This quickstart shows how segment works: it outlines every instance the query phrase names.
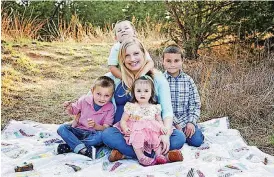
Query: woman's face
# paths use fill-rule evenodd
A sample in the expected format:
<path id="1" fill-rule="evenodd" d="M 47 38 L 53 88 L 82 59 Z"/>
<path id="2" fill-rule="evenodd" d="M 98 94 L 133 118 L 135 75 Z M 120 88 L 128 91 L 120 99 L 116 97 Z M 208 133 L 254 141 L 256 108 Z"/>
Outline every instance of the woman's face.
<path id="1" fill-rule="evenodd" d="M 141 50 L 139 46 L 140 45 L 134 44 L 127 47 L 125 54 L 125 58 L 124 63 L 125 67 L 129 70 L 134 74 L 136 73 L 141 69 L 144 64 L 145 60 L 144 58 L 144 54 Z"/>

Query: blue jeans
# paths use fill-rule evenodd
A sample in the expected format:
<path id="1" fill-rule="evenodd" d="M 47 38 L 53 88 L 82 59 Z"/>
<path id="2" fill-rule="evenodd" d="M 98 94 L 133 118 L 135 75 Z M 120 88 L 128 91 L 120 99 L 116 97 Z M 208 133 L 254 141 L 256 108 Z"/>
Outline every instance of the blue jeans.
<path id="1" fill-rule="evenodd" d="M 86 147 L 86 148 L 90 148 L 92 146 L 98 146 L 102 144 L 102 131 L 93 131 L 85 130 L 77 128 L 74 128 L 67 124 L 63 124 L 58 128 L 57 132 L 62 138 L 70 147 L 75 153 L 77 153 L 82 149 Z"/>
<path id="2" fill-rule="evenodd" d="M 192 136 L 191 138 L 186 138 L 186 143 L 187 141 L 188 145 L 197 147 L 201 146 L 201 145 L 204 141 L 204 136 L 201 131 L 198 127 L 199 126 L 195 125 L 195 132 Z M 183 131 L 186 129 L 184 128 L 181 130 Z"/>
<path id="3" fill-rule="evenodd" d="M 117 128 L 113 127 L 109 127 L 102 132 L 102 138 L 105 145 L 112 149 L 116 149 L 124 155 L 134 158 L 137 158 L 132 146 L 127 144 L 125 140 L 123 135 Z M 179 149 L 181 149 L 186 141 L 186 140 L 185 136 L 183 132 L 178 130 L 174 130 L 170 137 L 170 150 Z M 154 155 L 152 154 L 146 154 L 146 155 L 151 157 Z"/>

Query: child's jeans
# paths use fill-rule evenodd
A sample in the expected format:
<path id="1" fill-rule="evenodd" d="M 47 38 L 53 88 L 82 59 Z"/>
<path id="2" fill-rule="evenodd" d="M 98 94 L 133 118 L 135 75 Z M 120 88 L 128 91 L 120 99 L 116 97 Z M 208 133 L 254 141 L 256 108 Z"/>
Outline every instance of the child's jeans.
<path id="1" fill-rule="evenodd" d="M 195 132 L 192 136 L 191 138 L 186 138 L 186 141 L 188 145 L 197 147 L 201 146 L 201 145 L 204 141 L 204 136 L 201 131 L 198 127 L 199 126 L 195 125 Z M 186 128 L 181 129 L 184 131 L 185 129 Z"/>
<path id="2" fill-rule="evenodd" d="M 101 135 L 102 131 L 92 131 L 75 128 L 71 127 L 71 125 L 66 124 L 62 124 L 58 129 L 57 132 L 70 147 L 75 153 L 77 153 L 82 149 L 86 147 L 86 148 L 90 148 L 92 146 L 98 146 L 102 144 L 102 137 Z"/>

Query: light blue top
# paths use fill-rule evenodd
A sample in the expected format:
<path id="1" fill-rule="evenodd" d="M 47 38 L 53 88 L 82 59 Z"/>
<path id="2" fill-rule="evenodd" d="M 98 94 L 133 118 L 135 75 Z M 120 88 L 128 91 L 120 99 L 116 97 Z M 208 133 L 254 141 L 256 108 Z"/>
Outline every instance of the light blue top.
<path id="1" fill-rule="evenodd" d="M 121 46 L 121 43 L 120 42 L 116 42 L 112 47 L 108 58 L 108 65 L 111 66 L 109 65 L 119 66 L 118 58 L 119 50 Z M 152 59 L 149 54 L 148 52 L 145 53 L 146 57 L 144 57 L 148 60 L 152 60 Z"/>

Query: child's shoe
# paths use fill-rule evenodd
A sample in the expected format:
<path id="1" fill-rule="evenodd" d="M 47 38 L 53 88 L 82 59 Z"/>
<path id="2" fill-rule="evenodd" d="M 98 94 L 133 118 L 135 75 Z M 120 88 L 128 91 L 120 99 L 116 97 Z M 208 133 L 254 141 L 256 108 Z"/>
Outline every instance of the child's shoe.
<path id="1" fill-rule="evenodd" d="M 152 166 L 156 164 L 156 160 L 154 158 L 150 158 L 146 156 L 145 156 L 143 157 L 139 160 L 139 163 L 144 166 Z"/>
<path id="2" fill-rule="evenodd" d="M 58 154 L 62 154 L 72 152 L 72 151 L 69 145 L 64 143 L 65 144 L 59 144 L 57 147 L 56 153 Z"/>
<path id="3" fill-rule="evenodd" d="M 94 147 L 90 147 L 88 148 L 84 148 L 85 150 L 84 151 L 82 150 L 78 151 L 80 152 L 78 153 L 88 157 L 92 159 L 95 159 L 96 153 L 96 149 Z"/>
<path id="4" fill-rule="evenodd" d="M 168 162 L 172 162 L 183 161 L 183 159 L 184 159 L 182 154 L 180 150 L 172 150 L 168 152 L 167 157 Z"/>
<path id="5" fill-rule="evenodd" d="M 92 159 L 93 158 L 92 154 L 93 155 L 91 146 L 90 148 L 86 148 L 88 149 L 86 150 L 84 155 Z"/>
<path id="6" fill-rule="evenodd" d="M 157 155 L 155 159 L 156 159 L 156 164 L 164 164 L 168 162 L 168 159 L 163 155 Z"/>

